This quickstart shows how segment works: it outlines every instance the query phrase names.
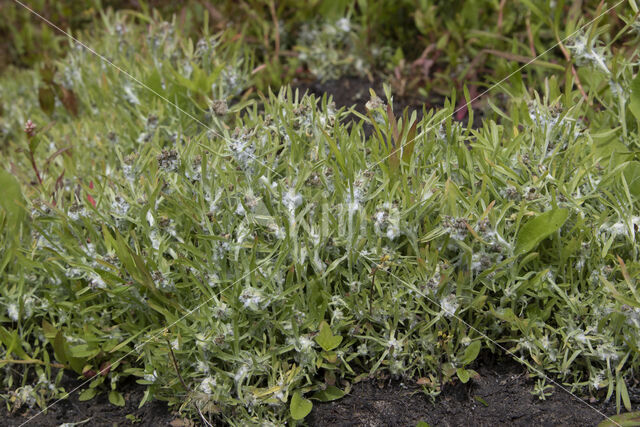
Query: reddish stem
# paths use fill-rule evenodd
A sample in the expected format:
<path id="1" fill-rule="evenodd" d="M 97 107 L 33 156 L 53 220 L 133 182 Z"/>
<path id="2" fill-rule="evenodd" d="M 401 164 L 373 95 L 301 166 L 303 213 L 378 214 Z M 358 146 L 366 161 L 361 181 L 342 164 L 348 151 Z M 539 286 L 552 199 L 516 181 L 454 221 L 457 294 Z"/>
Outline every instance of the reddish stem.
<path id="1" fill-rule="evenodd" d="M 30 161 L 36 175 L 38 181 L 41 186 L 42 186 L 43 183 L 42 182 L 41 176 L 35 161 L 34 154 L 33 156 L 33 152 L 30 148 L 29 153 Z"/>

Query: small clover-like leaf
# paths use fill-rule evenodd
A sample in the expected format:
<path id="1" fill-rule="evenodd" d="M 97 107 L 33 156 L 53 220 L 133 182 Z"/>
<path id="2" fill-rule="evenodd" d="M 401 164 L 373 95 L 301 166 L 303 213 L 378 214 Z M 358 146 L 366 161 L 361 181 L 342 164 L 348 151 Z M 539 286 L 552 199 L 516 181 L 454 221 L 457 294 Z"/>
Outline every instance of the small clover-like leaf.
<path id="1" fill-rule="evenodd" d="M 313 405 L 312 402 L 304 398 L 299 392 L 295 392 L 292 397 L 290 405 L 290 409 L 291 415 L 294 420 L 300 420 L 306 417 L 311 411 Z"/>
<path id="2" fill-rule="evenodd" d="M 111 390 L 109 393 L 109 402 L 113 404 L 114 405 L 122 407 L 125 406 L 125 401 L 121 393 L 116 390 Z"/>
<path id="3" fill-rule="evenodd" d="M 83 391 L 78 397 L 79 401 L 87 401 L 93 399 L 97 393 L 97 390 L 94 388 L 88 388 Z"/>
<path id="4" fill-rule="evenodd" d="M 469 344 L 464 353 L 460 361 L 460 363 L 464 366 L 468 365 L 476 359 L 480 351 L 481 347 L 481 341 L 477 340 Z"/>
<path id="5" fill-rule="evenodd" d="M 457 368 L 456 373 L 458 377 L 462 383 L 466 383 L 469 381 L 470 377 L 470 372 L 463 368 Z"/>
<path id="6" fill-rule="evenodd" d="M 315 338 L 316 342 L 326 351 L 330 351 L 337 348 L 342 341 L 343 337 L 333 335 L 329 325 L 324 321 L 320 325 L 320 329 L 319 333 Z"/>

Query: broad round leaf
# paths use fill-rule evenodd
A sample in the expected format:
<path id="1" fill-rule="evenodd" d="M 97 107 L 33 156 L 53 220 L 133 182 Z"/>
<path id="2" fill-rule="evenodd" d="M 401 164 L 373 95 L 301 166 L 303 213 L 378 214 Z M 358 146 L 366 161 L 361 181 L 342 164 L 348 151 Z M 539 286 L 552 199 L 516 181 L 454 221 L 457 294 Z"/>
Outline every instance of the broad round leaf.
<path id="1" fill-rule="evenodd" d="M 306 417 L 310 412 L 312 408 L 312 402 L 307 399 L 303 398 L 299 392 L 295 392 L 292 397 L 290 405 L 290 410 L 292 418 L 296 420 L 300 420 Z"/>

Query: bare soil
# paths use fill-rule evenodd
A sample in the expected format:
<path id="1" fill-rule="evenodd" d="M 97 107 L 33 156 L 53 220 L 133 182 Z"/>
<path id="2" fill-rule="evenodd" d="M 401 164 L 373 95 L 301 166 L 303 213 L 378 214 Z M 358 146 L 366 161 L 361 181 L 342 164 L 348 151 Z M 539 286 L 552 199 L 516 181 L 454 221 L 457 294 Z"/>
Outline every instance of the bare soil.
<path id="1" fill-rule="evenodd" d="M 432 426 L 595 426 L 606 418 L 601 414 L 612 415 L 616 413 L 614 399 L 603 403 L 603 396 L 594 396 L 581 400 L 555 387 L 543 401 L 531 393 L 535 382 L 522 366 L 508 359 L 494 364 L 483 362 L 476 370 L 480 375 L 466 384 L 458 382 L 446 386 L 440 396 L 433 400 L 412 381 L 370 379 L 354 385 L 349 395 L 337 401 L 326 403 L 315 403 L 312 412 L 305 420 L 305 424 L 311 426 L 354 426 L 371 427 L 394 426 L 416 426 L 421 420 Z M 136 425 L 141 426 L 187 426 L 188 421 L 170 410 L 164 402 L 152 401 L 138 409 L 145 387 L 128 380 L 121 388 L 126 400 L 125 407 L 117 407 L 109 403 L 105 392 L 90 401 L 82 402 L 78 400 L 79 393 L 75 393 L 32 420 L 26 425 L 41 426 L 58 426 L 63 423 L 78 423 L 84 421 L 91 427 Z M 19 426 L 37 413 L 35 409 L 9 414 L 4 406 L 0 408 L 1 425 Z M 629 393 L 634 410 L 640 410 L 640 377 L 629 386 Z M 81 382 L 67 377 L 63 383 L 68 391 Z M 201 420 L 193 419 L 191 425 L 201 425 Z M 127 415 L 135 417 L 135 425 Z"/>
<path id="2" fill-rule="evenodd" d="M 293 90 L 298 89 L 302 94 L 306 93 L 321 97 L 325 94 L 330 95 L 338 108 L 353 108 L 359 113 L 366 114 L 365 103 L 371 99 L 370 89 L 373 89 L 378 97 L 387 102 L 383 89 L 383 78 L 377 78 L 369 79 L 364 77 L 345 76 L 337 80 L 332 80 L 324 82 L 317 80 L 294 79 L 291 83 Z M 400 117 L 407 108 L 409 118 L 414 111 L 418 121 L 422 120 L 425 111 L 442 107 L 444 103 L 444 97 L 437 95 L 423 97 L 416 92 L 408 93 L 403 94 L 393 93 L 393 111 L 396 118 Z M 483 110 L 474 107 L 474 118 L 472 128 L 479 128 L 482 124 Z M 466 125 L 468 120 L 466 110 L 456 112 L 455 119 L 461 121 Z M 366 124 L 364 128 L 367 136 L 371 134 L 372 128 Z"/>
<path id="3" fill-rule="evenodd" d="M 446 386 L 442 394 L 434 400 L 420 391 L 419 386 L 394 381 L 389 384 L 372 380 L 356 384 L 351 393 L 338 401 L 322 404 L 314 404 L 314 409 L 308 419 L 310 426 L 361 426 L 365 427 L 392 426 L 416 426 L 418 422 L 423 421 L 433 426 L 595 426 L 606 418 L 601 414 L 612 415 L 616 413 L 614 401 L 606 403 L 596 399 L 580 400 L 555 386 L 552 394 L 543 400 L 531 393 L 536 382 L 529 377 L 525 369 L 514 362 L 506 361 L 493 366 L 481 366 L 476 369 L 480 376 L 466 384 L 459 383 Z M 634 409 L 640 409 L 640 388 L 638 382 L 630 392 Z"/>

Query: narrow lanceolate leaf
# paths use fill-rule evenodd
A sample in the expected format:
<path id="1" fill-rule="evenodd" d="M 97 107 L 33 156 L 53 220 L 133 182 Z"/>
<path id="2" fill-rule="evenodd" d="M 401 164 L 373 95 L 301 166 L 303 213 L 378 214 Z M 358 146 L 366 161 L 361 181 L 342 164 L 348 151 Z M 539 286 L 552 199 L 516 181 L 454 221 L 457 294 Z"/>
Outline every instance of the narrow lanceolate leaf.
<path id="1" fill-rule="evenodd" d="M 631 93 L 630 97 L 629 108 L 632 113 L 639 122 L 640 120 L 640 73 L 635 78 L 630 84 L 631 88 Z"/>
<path id="2" fill-rule="evenodd" d="M 4 211 L 7 218 L 7 224 L 10 229 L 14 229 L 19 223 L 23 221 L 25 214 L 23 207 L 24 205 L 24 200 L 19 183 L 12 174 L 3 169 L 0 169 L 0 186 L 3 195 L 0 198 L 0 211 Z"/>
<path id="3" fill-rule="evenodd" d="M 312 402 L 304 398 L 299 392 L 295 392 L 292 397 L 290 405 L 290 409 L 291 415 L 294 420 L 300 420 L 306 417 L 311 411 L 313 405 Z"/>
<path id="4" fill-rule="evenodd" d="M 640 426 L 640 411 L 639 411 L 611 416 L 609 419 L 598 424 L 598 427 L 616 427 L 620 426 L 627 427 Z"/>
<path id="5" fill-rule="evenodd" d="M 515 255 L 525 254 L 533 249 L 543 240 L 559 229 L 566 221 L 569 213 L 568 209 L 560 208 L 556 208 L 541 214 L 530 220 L 522 226 L 518 234 L 516 242 Z"/>
<path id="6" fill-rule="evenodd" d="M 627 183 L 627 185 L 632 196 L 636 198 L 640 199 L 640 162 L 636 161 L 631 161 L 626 166 L 623 171 L 624 177 Z"/>

